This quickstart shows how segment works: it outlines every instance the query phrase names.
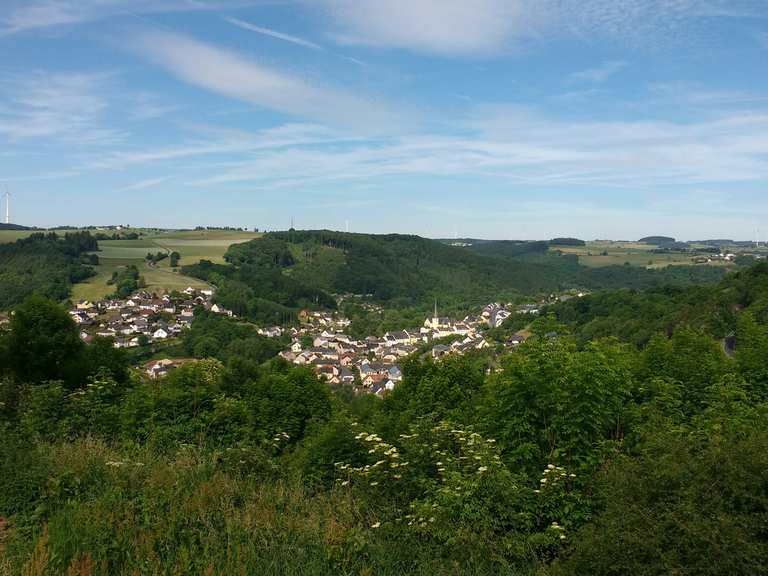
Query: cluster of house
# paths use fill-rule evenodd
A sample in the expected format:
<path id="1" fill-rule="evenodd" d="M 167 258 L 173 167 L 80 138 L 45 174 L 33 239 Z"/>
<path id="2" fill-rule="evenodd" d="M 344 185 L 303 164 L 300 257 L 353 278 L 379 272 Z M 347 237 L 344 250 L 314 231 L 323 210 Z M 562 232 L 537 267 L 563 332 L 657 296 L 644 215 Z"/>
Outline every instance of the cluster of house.
<path id="1" fill-rule="evenodd" d="M 195 289 L 190 287 L 179 293 L 159 296 L 140 290 L 127 299 L 109 299 L 96 302 L 80 301 L 68 312 L 80 329 L 81 338 L 87 342 L 96 337 L 112 337 L 116 348 L 132 348 L 175 337 L 192 324 L 195 308 L 202 307 L 215 313 L 232 316 L 232 312 L 212 302 L 213 291 L 208 289 Z"/>
<path id="2" fill-rule="evenodd" d="M 169 359 L 152 360 L 144 364 L 143 368 L 146 374 L 151 378 L 157 379 L 165 376 L 174 369 L 191 362 L 195 362 L 195 359 Z"/>
<path id="3" fill-rule="evenodd" d="M 294 330 L 291 346 L 279 354 L 285 359 L 296 364 L 310 366 L 331 384 L 354 384 L 358 390 L 380 395 L 394 388 L 403 377 L 398 364 L 405 358 L 417 351 L 424 350 L 435 358 L 486 348 L 489 344 L 482 334 L 482 328 L 497 327 L 516 311 L 537 315 L 539 308 L 535 305 L 525 305 L 515 310 L 497 303 L 485 305 L 478 315 L 469 315 L 460 321 L 438 316 L 437 311 L 418 328 L 387 332 L 382 337 L 370 336 L 361 340 L 355 340 L 342 332 L 351 323 L 345 318 L 322 312 L 304 313 L 305 329 Z M 518 336 L 509 345 L 516 345 L 523 341 L 524 337 Z M 311 345 L 300 337 L 310 334 L 312 339 Z M 277 327 L 268 330 L 277 331 Z"/>

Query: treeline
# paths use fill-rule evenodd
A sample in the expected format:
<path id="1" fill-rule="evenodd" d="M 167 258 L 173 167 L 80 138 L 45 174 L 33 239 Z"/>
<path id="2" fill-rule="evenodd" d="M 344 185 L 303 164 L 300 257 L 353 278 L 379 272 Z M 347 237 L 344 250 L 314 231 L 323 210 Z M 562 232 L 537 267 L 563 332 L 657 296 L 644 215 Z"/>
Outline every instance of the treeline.
<path id="1" fill-rule="evenodd" d="M 73 325 L 50 305 L 33 300 L 20 310 L 40 319 L 35 328 L 16 322 L 0 340 L 0 350 L 46 349 L 46 371 L 10 371 L 1 363 L 0 516 L 6 518 L 4 568 L 10 573 L 89 573 L 412 574 L 631 575 L 661 574 L 742 575 L 765 574 L 768 558 L 764 522 L 768 509 L 768 368 L 768 326 L 749 311 L 737 314 L 736 351 L 730 358 L 710 335 L 685 325 L 654 335 L 643 350 L 610 338 L 578 345 L 567 326 L 547 317 L 534 321 L 532 337 L 515 351 L 499 356 L 480 352 L 436 362 L 415 357 L 404 365 L 404 380 L 384 399 L 328 387 L 307 370 L 275 360 L 260 363 L 270 352 L 268 343 L 237 321 L 206 315 L 197 316 L 184 344 L 189 355 L 209 358 L 185 364 L 158 383 L 137 374 L 119 380 L 109 367 L 96 367 L 79 382 L 58 371 L 56 358 L 67 358 L 70 349 L 58 347 L 77 334 Z"/>
<path id="2" fill-rule="evenodd" d="M 94 275 L 91 265 L 98 263 L 98 258 L 86 253 L 98 250 L 97 240 L 87 232 L 72 232 L 62 236 L 52 233 L 34 233 L 13 243 L 0 244 L 0 310 L 7 310 L 20 303 L 30 295 L 35 294 L 56 300 L 64 300 L 69 296 L 72 284 L 82 281 Z"/>
<path id="3" fill-rule="evenodd" d="M 21 225 L 8 223 L 0 223 L 0 230 L 9 230 L 18 231 L 31 230 L 35 228 L 33 228 Z"/>

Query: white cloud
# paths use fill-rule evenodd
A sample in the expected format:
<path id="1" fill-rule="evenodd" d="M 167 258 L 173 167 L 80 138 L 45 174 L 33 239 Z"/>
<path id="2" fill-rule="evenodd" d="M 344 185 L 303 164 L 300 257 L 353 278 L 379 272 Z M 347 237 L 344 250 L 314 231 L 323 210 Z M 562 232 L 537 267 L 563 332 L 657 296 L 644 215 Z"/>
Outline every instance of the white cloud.
<path id="1" fill-rule="evenodd" d="M 531 3 L 521 0 L 391 0 L 387 2 L 376 0 L 326 0 L 324 4 L 340 28 L 334 38 L 345 44 L 358 44 L 409 49 L 443 55 L 472 54 L 485 54 L 494 52 L 503 47 L 511 35 L 526 34 L 526 27 L 533 12 Z"/>
<path id="2" fill-rule="evenodd" d="M 707 37 L 704 29 L 720 26 L 723 18 L 765 18 L 765 0 L 417 0 L 314 0 L 323 7 L 336 27 L 334 38 L 341 43 L 366 45 L 384 48 L 397 48 L 441 55 L 492 55 L 517 44 L 531 40 L 546 41 L 554 36 L 571 35 L 588 42 L 606 38 L 619 43 L 656 49 L 663 44 L 677 44 Z"/>
<path id="3" fill-rule="evenodd" d="M 179 161 L 194 158 L 201 158 L 222 156 L 232 157 L 256 153 L 263 150 L 279 150 L 312 146 L 335 145 L 347 145 L 357 142 L 359 138 L 342 134 L 317 125 L 301 124 L 286 124 L 278 127 L 262 130 L 253 134 L 234 130 L 210 126 L 190 126 L 206 136 L 205 141 L 184 142 L 178 145 L 159 148 L 149 148 L 131 149 L 101 154 L 87 162 L 86 169 L 122 169 L 129 166 Z"/>
<path id="4" fill-rule="evenodd" d="M 207 11 L 249 5 L 255 2 L 246 0 L 72 0 L 3 0 L 8 3 L 4 10 L 5 16 L 0 17 L 0 35 L 4 35 L 34 30 L 93 21 L 115 16 L 185 11 Z"/>
<path id="5" fill-rule="evenodd" d="M 104 92 L 111 76 L 103 74 L 79 73 L 57 73 L 51 74 L 37 72 L 24 75 L 6 75 L 0 79 L 1 94 L 0 99 L 0 134 L 14 140 L 55 136 L 63 140 L 80 144 L 96 143 L 103 144 L 120 140 L 125 134 L 102 126 L 101 117 L 108 107 L 108 102 Z"/>
<path id="6" fill-rule="evenodd" d="M 623 61 L 607 61 L 597 67 L 577 72 L 571 74 L 571 79 L 578 81 L 583 81 L 595 83 L 602 83 L 615 74 L 626 68 L 627 63 Z"/>
<path id="7" fill-rule="evenodd" d="M 310 118 L 338 125 L 376 130 L 389 129 L 403 119 L 383 105 L 348 91 L 318 84 L 291 73 L 271 68 L 231 51 L 175 34 L 157 32 L 145 34 L 139 41 L 139 50 L 146 54 L 181 80 L 199 87 L 280 113 Z"/>
<path id="8" fill-rule="evenodd" d="M 166 176 L 164 177 L 145 179 L 125 186 L 116 190 L 116 192 L 121 192 L 138 191 L 147 189 L 155 187 L 171 179 L 171 176 Z"/>
<path id="9" fill-rule="evenodd" d="M 180 171 L 179 161 L 192 171 L 187 181 L 197 186 L 246 185 L 258 188 L 312 187 L 334 182 L 356 187 L 398 176 L 465 177 L 495 185 L 502 183 L 534 189 L 565 189 L 578 186 L 614 190 L 654 190 L 697 185 L 726 185 L 734 187 L 768 181 L 768 112 L 711 107 L 697 121 L 572 121 L 548 117 L 535 110 L 506 105 L 476 106 L 469 119 L 454 118 L 452 133 L 386 133 L 362 136 L 315 124 L 293 123 L 253 133 L 203 125 L 186 126 L 204 134 L 201 138 L 159 148 L 136 148 L 99 154 L 84 166 L 93 169 L 117 169 L 150 163 L 167 165 L 167 170 Z M 217 90 L 230 95 L 230 74 L 246 92 L 234 92 L 234 97 L 271 105 L 272 96 L 261 91 L 272 86 L 261 77 L 261 69 L 236 57 L 233 65 L 228 52 L 222 61 L 218 49 L 209 61 L 206 46 L 201 55 L 184 43 L 174 45 L 196 63 L 197 70 L 212 67 L 220 71 L 231 66 L 222 77 L 208 78 Z M 316 111 L 301 100 L 289 102 L 291 112 Z M 722 104 L 722 99 L 709 100 L 716 105 Z"/>
<path id="10" fill-rule="evenodd" d="M 310 41 L 304 39 L 264 27 L 257 26 L 248 22 L 235 18 L 225 18 L 226 21 L 240 28 L 278 39 L 301 46 L 315 50 L 323 50 L 323 47 Z"/>
<path id="11" fill-rule="evenodd" d="M 768 96 L 739 90 L 727 89 L 713 89 L 699 84 L 684 82 L 657 82 L 649 85 L 649 91 L 658 97 L 664 104 L 675 103 L 680 103 L 690 106 L 696 106 L 700 107 L 750 105 L 768 102 Z"/>
<path id="12" fill-rule="evenodd" d="M 165 103 L 161 97 L 151 92 L 140 92 L 131 99 L 130 105 L 130 117 L 136 120 L 141 121 L 151 120 L 164 117 L 177 111 L 181 108 L 178 105 Z"/>
<path id="13" fill-rule="evenodd" d="M 563 190 L 577 187 L 618 191 L 671 189 L 699 184 L 722 184 L 757 183 L 768 179 L 768 115 L 749 114 L 690 124 L 658 122 L 592 122 L 568 123 L 515 112 L 509 115 L 503 108 L 485 111 L 475 122 L 474 136 L 408 136 L 347 143 L 343 147 L 305 144 L 279 148 L 253 149 L 223 169 L 190 183 L 196 186 L 249 185 L 268 189 L 313 187 L 331 183 L 342 183 L 346 186 L 385 181 L 392 176 L 429 176 L 435 178 L 471 177 L 473 182 L 486 182 L 491 186 L 524 187 L 528 190 L 546 189 Z"/>

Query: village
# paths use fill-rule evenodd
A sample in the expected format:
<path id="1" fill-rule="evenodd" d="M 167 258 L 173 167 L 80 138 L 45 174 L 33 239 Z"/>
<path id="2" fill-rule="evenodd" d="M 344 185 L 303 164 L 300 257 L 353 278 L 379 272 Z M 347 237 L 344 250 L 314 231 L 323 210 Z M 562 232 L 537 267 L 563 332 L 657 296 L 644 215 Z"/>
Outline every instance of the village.
<path id="1" fill-rule="evenodd" d="M 183 330 L 191 325 L 194 319 L 195 311 L 199 306 L 212 312 L 232 317 L 232 312 L 212 302 L 213 290 L 207 289 L 198 290 L 190 287 L 179 293 L 158 296 L 145 291 L 139 291 L 126 299 L 108 299 L 96 302 L 84 301 L 77 303 L 68 312 L 80 329 L 80 337 L 88 343 L 96 336 L 113 338 L 115 348 L 135 348 L 179 336 Z"/>
<path id="2" fill-rule="evenodd" d="M 290 347 L 279 354 L 294 364 L 310 366 L 330 384 L 345 384 L 354 385 L 356 390 L 381 395 L 393 389 L 403 379 L 400 364 L 404 359 L 420 350 L 436 359 L 451 354 L 462 354 L 472 350 L 481 350 L 490 346 L 482 333 L 484 328 L 498 327 L 514 312 L 509 308 L 496 302 L 485 306 L 478 315 L 468 315 L 460 321 L 438 316 L 436 306 L 434 316 L 426 319 L 420 328 L 386 332 L 382 337 L 369 336 L 361 340 L 353 340 L 342 331 L 351 323 L 344 317 L 325 312 L 303 312 L 301 329 L 292 329 L 292 342 Z M 514 311 L 533 314 L 538 314 L 538 305 L 523 305 Z M 509 345 L 516 345 L 525 340 L 521 335 L 510 340 Z M 302 345 L 302 336 L 311 338 L 311 346 Z"/>
<path id="3" fill-rule="evenodd" d="M 440 316 L 436 304 L 433 316 L 426 318 L 420 327 L 387 332 L 382 336 L 369 336 L 363 339 L 353 339 L 344 332 L 352 322 L 338 312 L 302 310 L 299 314 L 299 326 L 288 327 L 276 326 L 258 328 L 256 332 L 265 337 L 290 339 L 290 345 L 279 354 L 285 361 L 309 367 L 331 385 L 353 385 L 356 391 L 381 395 L 393 389 L 402 379 L 401 363 L 408 357 L 417 352 L 435 359 L 487 348 L 491 345 L 483 334 L 487 329 L 499 327 L 513 314 L 537 315 L 545 302 L 518 305 L 494 303 L 486 304 L 477 314 L 458 319 Z M 144 291 L 138 291 L 126 299 L 108 299 L 96 302 L 83 301 L 74 305 L 68 312 L 80 329 L 80 337 L 88 343 L 95 337 L 111 337 L 116 348 L 137 348 L 177 338 L 191 325 L 198 309 L 234 318 L 234 314 L 214 301 L 213 289 L 196 289 L 189 287 L 182 291 L 158 296 Z M 179 359 L 163 358 L 145 363 L 141 369 L 148 377 L 159 378 L 186 361 Z M 525 340 L 525 335 L 515 334 L 504 343 L 508 348 L 517 346 Z M 566 294 L 549 298 L 562 301 L 576 296 Z M 376 304 L 368 304 L 372 311 L 377 309 Z M 338 296 L 342 302 L 346 296 Z"/>

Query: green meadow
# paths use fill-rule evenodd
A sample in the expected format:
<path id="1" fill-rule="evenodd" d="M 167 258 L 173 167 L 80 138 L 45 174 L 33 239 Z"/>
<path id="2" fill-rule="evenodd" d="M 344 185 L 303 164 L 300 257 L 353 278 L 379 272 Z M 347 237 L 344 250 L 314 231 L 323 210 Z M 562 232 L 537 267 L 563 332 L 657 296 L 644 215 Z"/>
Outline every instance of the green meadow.
<path id="1" fill-rule="evenodd" d="M 579 263 L 585 266 L 598 267 L 626 264 L 651 268 L 661 268 L 674 265 L 694 265 L 695 255 L 690 253 L 671 253 L 661 254 L 653 252 L 658 246 L 635 242 L 607 241 L 588 241 L 585 246 L 552 246 L 550 250 L 557 250 L 564 253 L 575 254 L 579 257 Z M 710 263 L 709 265 L 721 266 L 725 263 Z"/>
<path id="2" fill-rule="evenodd" d="M 95 267 L 97 275 L 85 282 L 74 286 L 72 297 L 75 301 L 83 299 L 92 300 L 102 298 L 113 291 L 113 287 L 107 284 L 113 273 L 122 267 L 133 264 L 137 265 L 146 282 L 148 290 L 152 292 L 169 292 L 175 290 L 182 290 L 187 287 L 204 288 L 208 285 L 200 280 L 179 274 L 180 265 L 194 264 L 204 259 L 219 263 L 224 263 L 224 255 L 231 244 L 243 242 L 259 237 L 260 233 L 246 232 L 207 230 L 198 231 L 145 232 L 141 238 L 136 240 L 104 240 L 99 242 L 100 250 L 98 254 L 101 263 Z M 146 254 L 162 252 L 170 253 L 176 251 L 181 255 L 179 268 L 171 268 L 169 259 L 164 259 L 152 267 L 146 260 Z"/>

